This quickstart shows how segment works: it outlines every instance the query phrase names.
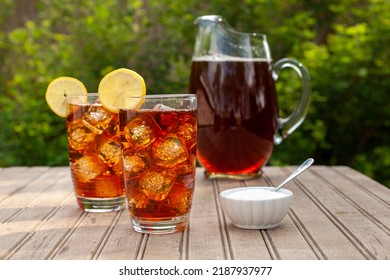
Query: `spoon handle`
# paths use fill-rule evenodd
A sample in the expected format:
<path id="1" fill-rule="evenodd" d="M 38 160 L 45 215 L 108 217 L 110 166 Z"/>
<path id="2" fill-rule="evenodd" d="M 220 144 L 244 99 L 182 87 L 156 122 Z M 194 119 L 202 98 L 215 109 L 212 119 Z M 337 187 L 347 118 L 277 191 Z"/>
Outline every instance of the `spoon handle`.
<path id="1" fill-rule="evenodd" d="M 285 180 L 272 190 L 274 192 L 278 190 L 288 182 L 292 179 L 294 178 L 304 171 L 310 166 L 312 165 L 314 161 L 312 158 L 309 158 L 301 164 L 295 171 L 288 176 Z"/>

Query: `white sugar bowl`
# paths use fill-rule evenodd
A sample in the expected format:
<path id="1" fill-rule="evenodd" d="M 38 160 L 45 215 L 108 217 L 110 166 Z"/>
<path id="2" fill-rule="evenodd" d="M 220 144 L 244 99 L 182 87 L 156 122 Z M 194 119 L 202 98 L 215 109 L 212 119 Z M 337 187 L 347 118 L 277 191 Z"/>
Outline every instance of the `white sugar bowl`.
<path id="1" fill-rule="evenodd" d="M 247 229 L 267 229 L 277 227 L 289 211 L 291 205 L 293 194 L 290 190 L 281 188 L 276 192 L 271 192 L 275 187 L 260 186 L 258 187 L 245 187 L 229 189 L 221 192 L 219 195 L 219 201 L 224 212 L 236 227 Z"/>

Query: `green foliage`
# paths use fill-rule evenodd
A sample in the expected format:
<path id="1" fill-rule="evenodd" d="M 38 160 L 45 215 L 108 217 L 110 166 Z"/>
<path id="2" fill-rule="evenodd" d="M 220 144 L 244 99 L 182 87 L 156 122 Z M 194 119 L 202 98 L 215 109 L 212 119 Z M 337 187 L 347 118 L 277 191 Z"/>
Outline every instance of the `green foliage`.
<path id="1" fill-rule="evenodd" d="M 300 61 L 308 68 L 312 78 L 312 102 L 306 121 L 276 149 L 269 164 L 297 164 L 310 155 L 314 157 L 317 164 L 342 164 L 351 166 L 390 186 L 390 152 L 389 143 L 390 111 L 388 99 L 390 88 L 390 48 L 390 11 L 387 0 L 303 0 L 274 1 L 270 0 L 214 0 L 208 1 L 128 0 L 35 0 L 38 13 L 35 21 L 29 21 L 24 26 L 7 31 L 6 23 L 16 6 L 15 1 L 3 0 L 0 4 L 0 84 L 0 166 L 19 165 L 64 165 L 68 164 L 65 121 L 53 114 L 45 103 L 44 96 L 48 83 L 57 76 L 73 76 L 83 81 L 89 91 L 96 91 L 100 79 L 111 70 L 121 67 L 128 67 L 140 73 L 145 78 L 148 93 L 177 92 L 187 91 L 192 51 L 196 31 L 193 22 L 197 16 L 208 14 L 221 14 L 237 31 L 266 33 L 274 60 L 289 56 Z M 300 82 L 295 73 L 284 70 L 277 82 L 280 116 L 286 116 L 293 110 L 300 88 Z"/>

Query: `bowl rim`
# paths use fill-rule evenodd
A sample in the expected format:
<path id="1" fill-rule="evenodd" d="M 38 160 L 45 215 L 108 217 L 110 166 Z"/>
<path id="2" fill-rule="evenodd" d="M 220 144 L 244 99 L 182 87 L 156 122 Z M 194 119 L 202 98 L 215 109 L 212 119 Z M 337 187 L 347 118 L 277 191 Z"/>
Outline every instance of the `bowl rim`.
<path id="1" fill-rule="evenodd" d="M 247 187 L 242 187 L 232 188 L 222 191 L 219 193 L 219 197 L 222 199 L 236 201 L 254 202 L 267 201 L 273 201 L 280 200 L 292 197 L 293 196 L 293 192 L 287 189 L 283 188 L 279 189 L 277 193 L 282 193 L 286 195 L 284 196 L 279 196 L 274 198 L 260 199 L 256 198 L 250 199 L 243 199 L 227 197 L 228 194 L 235 192 L 246 191 L 256 189 L 271 190 L 275 187 L 269 186 L 251 186 Z"/>

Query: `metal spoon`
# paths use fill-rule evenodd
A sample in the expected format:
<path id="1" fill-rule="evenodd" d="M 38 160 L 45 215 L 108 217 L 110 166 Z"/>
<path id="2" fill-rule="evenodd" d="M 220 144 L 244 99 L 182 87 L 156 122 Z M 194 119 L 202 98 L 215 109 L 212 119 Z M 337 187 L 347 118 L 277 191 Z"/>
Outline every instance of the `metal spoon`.
<path id="1" fill-rule="evenodd" d="M 291 174 L 285 180 L 272 190 L 272 192 L 276 192 L 277 191 L 288 182 L 300 174 L 313 164 L 314 160 L 311 158 L 309 158 L 305 161 Z"/>

